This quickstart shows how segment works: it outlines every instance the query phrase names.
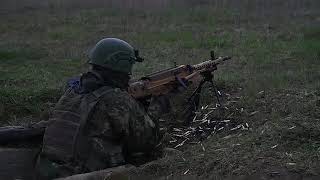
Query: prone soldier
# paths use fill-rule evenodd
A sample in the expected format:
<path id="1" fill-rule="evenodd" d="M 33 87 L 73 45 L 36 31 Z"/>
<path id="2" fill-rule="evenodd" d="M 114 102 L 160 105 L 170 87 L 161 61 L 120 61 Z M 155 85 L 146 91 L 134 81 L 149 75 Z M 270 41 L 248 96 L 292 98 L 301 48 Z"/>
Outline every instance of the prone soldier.
<path id="1" fill-rule="evenodd" d="M 142 59 L 135 54 L 133 47 L 125 41 L 114 38 L 105 38 L 98 42 L 91 51 L 89 57 L 90 70 L 79 78 L 70 82 L 67 89 L 56 105 L 46 127 L 43 139 L 43 144 L 41 152 L 38 158 L 36 167 L 37 173 L 37 179 L 51 179 L 59 177 L 69 176 L 75 174 L 100 170 L 125 164 L 129 162 L 138 155 L 145 155 L 152 151 L 159 141 L 158 116 L 156 112 L 148 112 L 144 106 L 127 93 L 128 85 L 133 66 L 135 62 Z"/>
<path id="2" fill-rule="evenodd" d="M 223 57 L 215 58 L 211 52 L 211 59 L 195 65 L 183 65 L 154 73 L 129 83 L 133 65 L 143 60 L 130 44 L 122 40 L 114 38 L 105 38 L 98 42 L 91 51 L 89 57 L 90 70 L 79 77 L 69 81 L 65 92 L 56 105 L 48 121 L 41 121 L 30 128 L 18 127 L 0 128 L 0 143 L 6 142 L 10 139 L 22 140 L 31 137 L 43 135 L 42 147 L 36 159 L 35 166 L 36 173 L 34 178 L 43 180 L 69 176 L 77 174 L 101 170 L 130 163 L 134 164 L 150 155 L 158 144 L 161 137 L 159 130 L 159 117 L 170 110 L 170 101 L 168 96 L 178 89 L 184 89 L 191 84 L 198 86 L 189 99 L 191 106 L 187 108 L 188 114 L 197 108 L 202 85 L 206 82 L 210 82 L 217 91 L 214 85 L 212 72 L 217 69 L 217 65 L 231 57 Z M 218 92 L 216 95 L 219 102 Z"/>

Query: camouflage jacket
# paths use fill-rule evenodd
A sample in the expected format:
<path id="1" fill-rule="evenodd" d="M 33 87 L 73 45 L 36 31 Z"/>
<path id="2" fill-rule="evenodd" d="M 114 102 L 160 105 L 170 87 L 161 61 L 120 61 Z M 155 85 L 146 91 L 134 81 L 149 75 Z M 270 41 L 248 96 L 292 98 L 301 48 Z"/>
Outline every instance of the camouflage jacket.
<path id="1" fill-rule="evenodd" d="M 94 111 L 87 125 L 86 130 L 93 141 L 93 150 L 95 151 L 94 156 L 99 159 L 106 159 L 111 164 L 100 164 L 102 165 L 95 164 L 99 161 L 94 161 L 92 166 L 98 165 L 99 169 L 119 165 L 119 164 L 129 160 L 130 157 L 140 153 L 147 153 L 152 151 L 158 141 L 156 124 L 150 117 L 141 104 L 135 100 L 126 92 L 119 89 L 113 89 L 111 92 L 102 97 L 96 106 Z"/>
<path id="2" fill-rule="evenodd" d="M 54 161 L 43 156 L 38 164 L 40 168 L 40 177 L 58 177 L 71 175 L 76 173 L 80 173 L 99 170 L 124 164 L 129 162 L 136 157 L 140 158 L 142 154 L 143 156 L 151 152 L 158 142 L 158 130 L 156 113 L 152 113 L 148 114 L 142 104 L 134 99 L 124 90 L 111 86 L 106 94 L 100 97 L 94 107 L 89 114 L 83 129 L 83 133 L 88 141 L 90 148 L 86 158 L 86 162 L 79 162 L 61 163 Z M 59 101 L 56 107 L 59 111 L 69 108 L 67 103 L 65 109 L 63 102 L 67 102 L 73 98 L 74 94 L 89 93 L 106 86 L 106 84 L 100 83 L 94 76 L 90 75 L 85 78 L 89 85 L 83 84 L 80 88 L 79 86 L 71 87 Z M 52 169 L 59 171 L 64 168 L 63 172 L 53 172 Z"/>

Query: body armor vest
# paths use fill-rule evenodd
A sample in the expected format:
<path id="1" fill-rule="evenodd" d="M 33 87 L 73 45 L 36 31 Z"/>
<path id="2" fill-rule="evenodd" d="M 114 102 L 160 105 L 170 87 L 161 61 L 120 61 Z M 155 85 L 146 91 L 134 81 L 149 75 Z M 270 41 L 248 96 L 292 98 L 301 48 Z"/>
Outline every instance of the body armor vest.
<path id="1" fill-rule="evenodd" d="M 42 155 L 53 161 L 62 162 L 66 163 L 71 161 L 72 162 L 80 160 L 86 160 L 87 153 L 91 146 L 88 137 L 85 136 L 84 131 L 84 127 L 94 108 L 97 103 L 101 98 L 104 95 L 112 90 L 111 87 L 104 86 L 94 91 L 87 94 L 76 94 L 70 87 L 60 99 L 55 108 L 53 112 L 52 118 L 49 119 L 50 123 L 45 132 L 43 142 Z"/>

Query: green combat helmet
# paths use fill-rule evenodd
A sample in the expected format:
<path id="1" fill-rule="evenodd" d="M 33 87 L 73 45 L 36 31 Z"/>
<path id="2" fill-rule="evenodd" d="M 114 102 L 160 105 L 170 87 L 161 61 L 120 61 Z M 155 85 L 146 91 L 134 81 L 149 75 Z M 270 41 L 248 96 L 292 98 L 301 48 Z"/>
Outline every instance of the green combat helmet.
<path id="1" fill-rule="evenodd" d="M 139 57 L 139 55 L 138 51 L 134 49 L 131 45 L 124 41 L 116 38 L 106 38 L 101 40 L 100 40 L 91 51 L 89 55 L 89 64 L 92 64 L 107 68 L 116 71 L 128 74 L 132 74 L 132 68 L 133 64 L 137 61 L 142 63 L 143 59 Z"/>

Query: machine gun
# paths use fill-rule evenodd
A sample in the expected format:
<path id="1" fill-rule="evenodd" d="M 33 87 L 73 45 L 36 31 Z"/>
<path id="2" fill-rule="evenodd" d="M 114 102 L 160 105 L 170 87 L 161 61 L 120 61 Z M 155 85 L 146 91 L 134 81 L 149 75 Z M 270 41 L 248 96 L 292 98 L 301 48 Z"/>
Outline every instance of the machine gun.
<path id="1" fill-rule="evenodd" d="M 197 107 L 199 104 L 199 100 L 196 100 L 201 92 L 202 87 L 205 82 L 210 82 L 213 88 L 219 104 L 220 104 L 219 96 L 219 92 L 214 84 L 213 80 L 213 76 L 212 72 L 216 70 L 218 65 L 227 60 L 231 59 L 231 57 L 221 57 L 215 58 L 214 52 L 211 50 L 211 59 L 200 63 L 195 65 L 182 65 L 175 67 L 159 71 L 146 76 L 129 84 L 128 91 L 134 98 L 139 99 L 147 98 L 153 96 L 157 96 L 164 95 L 174 90 L 182 87 L 186 89 L 190 85 L 195 83 L 199 84 L 195 91 L 194 91 L 188 101 L 195 101 Z"/>
<path id="2" fill-rule="evenodd" d="M 159 96 L 164 95 L 176 89 L 181 88 L 187 89 L 190 85 L 195 83 L 199 85 L 198 86 L 189 98 L 190 106 L 185 109 L 186 113 L 193 113 L 190 111 L 190 107 L 195 108 L 199 107 L 199 97 L 203 84 L 207 82 L 210 82 L 213 88 L 219 104 L 220 104 L 219 96 L 219 92 L 213 82 L 213 76 L 212 72 L 216 71 L 218 65 L 227 60 L 231 59 L 231 57 L 221 57 L 215 58 L 213 50 L 211 52 L 211 59 L 200 63 L 195 65 L 182 65 L 156 72 L 152 74 L 146 76 L 129 84 L 128 91 L 134 98 L 139 99 L 146 99 L 152 96 Z M 0 144 L 5 144 L 9 143 L 13 141 L 19 141 L 29 140 L 33 138 L 37 139 L 42 138 L 46 126 L 47 126 L 48 121 L 42 121 L 31 127 L 24 127 L 20 126 L 16 127 L 0 127 Z M 138 51 L 136 51 L 136 56 L 139 57 Z M 138 61 L 142 61 L 141 57 Z"/>

